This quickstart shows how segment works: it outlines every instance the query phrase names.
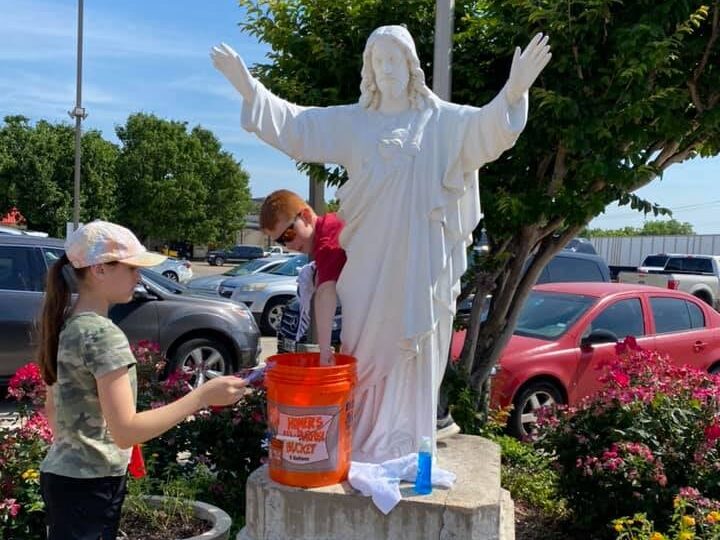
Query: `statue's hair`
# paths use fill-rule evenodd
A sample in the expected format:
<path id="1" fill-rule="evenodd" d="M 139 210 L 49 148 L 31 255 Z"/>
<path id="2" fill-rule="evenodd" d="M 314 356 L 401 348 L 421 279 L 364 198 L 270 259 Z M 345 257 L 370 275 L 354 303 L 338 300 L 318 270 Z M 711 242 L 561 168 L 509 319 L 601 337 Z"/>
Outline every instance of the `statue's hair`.
<path id="1" fill-rule="evenodd" d="M 361 82 L 360 86 L 361 94 L 359 102 L 362 107 L 376 110 L 380 104 L 380 92 L 376 84 L 372 61 L 373 48 L 378 38 L 383 36 L 393 40 L 403 53 L 406 59 L 409 72 L 409 78 L 407 87 L 411 107 L 421 111 L 434 102 L 432 93 L 425 83 L 425 77 L 418 58 L 414 52 L 405 43 L 393 36 L 385 33 L 381 36 L 371 36 L 366 45 L 363 54 L 363 64 L 361 74 Z"/>

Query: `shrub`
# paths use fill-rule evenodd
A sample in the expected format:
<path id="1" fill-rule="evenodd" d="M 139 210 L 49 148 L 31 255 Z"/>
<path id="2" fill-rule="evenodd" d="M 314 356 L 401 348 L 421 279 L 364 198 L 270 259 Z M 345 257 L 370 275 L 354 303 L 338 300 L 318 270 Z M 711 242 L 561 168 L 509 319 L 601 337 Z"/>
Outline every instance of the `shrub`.
<path id="1" fill-rule="evenodd" d="M 164 434 L 143 445 L 143 453 L 151 464 L 152 474 L 162 478 L 192 478 L 199 464 L 208 470 L 210 477 L 198 492 L 197 499 L 219 506 L 231 514 L 235 526 L 244 522 L 245 484 L 248 476 L 265 461 L 267 429 L 266 416 L 266 395 L 262 385 L 258 384 L 235 405 L 231 407 L 204 409 Z M 158 380 L 165 369 L 166 362 L 156 345 L 146 342 L 141 342 L 132 348 L 138 363 L 138 410 L 144 410 L 161 406 L 176 399 L 190 391 L 189 376 L 180 371 L 169 374 L 163 381 Z"/>
<path id="2" fill-rule="evenodd" d="M 655 528 L 655 524 L 647 518 L 645 514 L 636 514 L 632 517 L 623 517 L 613 521 L 613 527 L 617 534 L 616 540 L 717 540 L 720 536 L 720 502 L 703 497 L 695 488 L 683 488 L 674 500 L 671 520 L 667 530 L 663 532 Z"/>
<path id="3" fill-rule="evenodd" d="M 695 369 L 673 365 L 667 357 L 658 353 L 639 349 L 631 338 L 617 347 L 618 356 L 602 368 L 603 390 L 597 395 L 584 401 L 576 408 L 560 408 L 553 414 L 546 414 L 540 419 L 538 447 L 553 454 L 559 477 L 560 492 L 567 499 L 576 523 L 587 530 L 610 530 L 607 526 L 614 518 L 642 513 L 664 526 L 671 517 L 668 510 L 681 487 L 694 486 L 713 499 L 720 496 L 720 472 L 718 468 L 718 442 L 720 438 L 720 420 L 718 416 L 719 378 Z"/>
<path id="4" fill-rule="evenodd" d="M 20 368 L 10 380 L 8 394 L 22 404 L 18 426 L 14 427 L 0 427 L 0 540 L 16 538 L 43 538 L 45 534 L 44 507 L 39 489 L 39 465 L 46 453 L 52 438 L 52 434 L 46 418 L 42 412 L 35 410 L 44 400 L 44 387 L 37 364 L 32 363 Z"/>

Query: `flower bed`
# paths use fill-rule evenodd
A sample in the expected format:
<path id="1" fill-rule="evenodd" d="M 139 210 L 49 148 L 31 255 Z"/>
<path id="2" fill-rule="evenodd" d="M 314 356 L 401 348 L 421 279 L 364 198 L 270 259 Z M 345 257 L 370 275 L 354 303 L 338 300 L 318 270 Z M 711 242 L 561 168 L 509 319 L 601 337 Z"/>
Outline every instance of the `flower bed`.
<path id="1" fill-rule="evenodd" d="M 244 521 L 245 483 L 246 477 L 266 459 L 265 391 L 257 386 L 233 407 L 205 409 L 166 433 L 142 446 L 149 476 L 141 480 L 129 479 L 130 494 L 168 495 L 168 487 L 193 485 L 193 498 L 225 509 L 233 519 L 233 530 L 241 527 Z M 39 490 L 39 466 L 48 449 L 52 435 L 42 408 L 45 397 L 45 387 L 36 364 L 31 363 L 18 370 L 9 385 L 9 395 L 20 403 L 20 427 L 0 428 L 0 540 L 19 538 L 45 538 L 44 507 Z M 132 348 L 137 361 L 138 377 L 138 410 L 147 410 L 170 402 L 190 391 L 189 377 L 179 372 L 171 373 L 162 381 L 166 363 L 156 344 L 141 342 Z M 187 497 L 187 489 L 174 494 Z"/>
<path id="2" fill-rule="evenodd" d="M 606 531 L 606 537 L 613 533 L 609 524 L 618 518 L 640 514 L 660 528 L 671 526 L 673 511 L 673 502 L 682 489 L 694 488 L 710 499 L 720 499 L 720 417 L 718 413 L 720 378 L 692 368 L 673 365 L 668 358 L 656 352 L 640 350 L 631 338 L 618 346 L 618 356 L 603 367 L 604 391 L 574 408 L 562 408 L 541 418 L 537 447 L 553 456 L 559 475 L 559 489 L 572 511 L 575 524 L 587 531 Z"/>

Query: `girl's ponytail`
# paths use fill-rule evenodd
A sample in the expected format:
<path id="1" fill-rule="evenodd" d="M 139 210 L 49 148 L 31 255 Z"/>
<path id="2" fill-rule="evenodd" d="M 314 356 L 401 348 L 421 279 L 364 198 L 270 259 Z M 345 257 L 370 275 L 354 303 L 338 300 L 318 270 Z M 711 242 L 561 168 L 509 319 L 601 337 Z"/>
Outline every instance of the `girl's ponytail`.
<path id="1" fill-rule="evenodd" d="M 38 361 L 43 379 L 48 386 L 55 383 L 57 379 L 57 357 L 59 341 L 59 335 L 65 320 L 66 314 L 70 305 L 71 295 L 71 289 L 63 274 L 64 267 L 70 262 L 65 254 L 60 257 L 48 271 L 45 295 L 40 322 L 40 335 Z"/>

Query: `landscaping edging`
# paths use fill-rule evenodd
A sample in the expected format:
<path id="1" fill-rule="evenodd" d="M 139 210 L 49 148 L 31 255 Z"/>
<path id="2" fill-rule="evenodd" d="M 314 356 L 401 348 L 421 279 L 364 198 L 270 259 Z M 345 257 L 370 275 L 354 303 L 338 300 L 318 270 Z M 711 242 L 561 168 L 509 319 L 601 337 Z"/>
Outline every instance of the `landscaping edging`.
<path id="1" fill-rule="evenodd" d="M 232 521 L 229 515 L 221 509 L 213 505 L 199 501 L 189 501 L 194 513 L 195 517 L 211 522 L 212 528 L 204 533 L 182 540 L 228 540 Z M 152 506 L 160 506 L 165 497 L 161 496 L 154 495 L 145 497 Z"/>

